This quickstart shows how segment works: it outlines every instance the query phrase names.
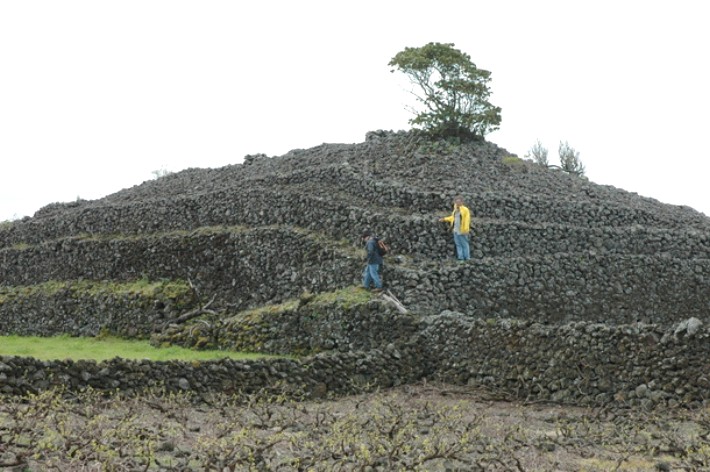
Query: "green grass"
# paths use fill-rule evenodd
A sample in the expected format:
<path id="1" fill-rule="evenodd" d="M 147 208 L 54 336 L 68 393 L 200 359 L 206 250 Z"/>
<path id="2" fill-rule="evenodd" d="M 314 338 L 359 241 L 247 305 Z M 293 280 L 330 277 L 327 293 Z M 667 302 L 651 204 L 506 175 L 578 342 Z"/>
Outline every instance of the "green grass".
<path id="1" fill-rule="evenodd" d="M 525 162 L 521 159 L 515 156 L 514 156 L 508 155 L 510 156 L 505 156 L 501 158 L 502 163 L 507 165 L 513 168 L 520 168 L 525 166 Z"/>
<path id="2" fill-rule="evenodd" d="M 191 361 L 213 360 L 222 358 L 243 359 L 254 359 L 268 357 L 264 355 L 223 351 L 197 351 L 173 346 L 164 348 L 157 348 L 150 345 L 148 341 L 129 340 L 112 337 L 95 338 L 62 336 L 51 337 L 0 336 L 0 355 L 30 357 L 42 360 L 92 360 L 99 361 L 111 359 L 116 357 L 128 359 L 146 359 L 158 361 L 176 360 Z"/>
<path id="3" fill-rule="evenodd" d="M 310 306 L 331 304 L 336 302 L 341 304 L 343 308 L 347 309 L 356 304 L 367 303 L 372 297 L 371 292 L 361 289 L 360 286 L 351 286 L 329 292 L 324 292 L 314 295 L 309 303 Z M 266 305 L 239 313 L 237 316 L 241 318 L 249 318 L 253 319 L 268 314 L 276 314 L 285 312 L 299 308 L 299 299 L 291 299 L 282 303 Z M 301 294 L 301 299 L 305 296 Z"/>
<path id="4" fill-rule="evenodd" d="M 354 305 L 359 304 L 366 303 L 371 300 L 372 296 L 371 292 L 364 290 L 363 291 L 359 285 L 355 286 L 351 286 L 341 289 L 329 292 L 324 292 L 316 295 L 315 300 L 316 303 L 327 304 L 338 303 L 342 304 L 344 308 L 348 308 Z"/>
<path id="5" fill-rule="evenodd" d="M 74 281 L 49 281 L 34 285 L 26 286 L 0 287 L 0 304 L 18 298 L 25 298 L 39 295 L 52 296 L 63 290 L 68 290 L 77 296 L 95 296 L 99 294 L 110 294 L 114 295 L 133 294 L 144 297 L 155 298 L 159 297 L 166 298 L 184 298 L 190 295 L 191 290 L 187 282 L 180 280 L 167 280 L 151 281 L 146 278 L 142 278 L 134 281 L 119 283 L 103 281 L 88 281 L 84 280 Z"/>

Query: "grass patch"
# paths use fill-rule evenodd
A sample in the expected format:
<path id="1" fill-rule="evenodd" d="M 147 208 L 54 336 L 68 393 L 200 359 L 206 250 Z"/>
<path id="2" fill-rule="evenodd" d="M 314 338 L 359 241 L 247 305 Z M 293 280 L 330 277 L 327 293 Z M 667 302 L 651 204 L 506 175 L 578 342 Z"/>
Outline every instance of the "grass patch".
<path id="1" fill-rule="evenodd" d="M 330 292 L 324 292 L 315 296 L 315 302 L 321 304 L 327 304 L 338 303 L 342 304 L 344 308 L 348 308 L 354 305 L 359 304 L 366 303 L 371 300 L 372 296 L 371 292 L 364 290 L 359 286 L 351 286 Z"/>
<path id="2" fill-rule="evenodd" d="M 525 162 L 521 159 L 515 156 L 510 155 L 502 157 L 501 162 L 506 165 L 514 169 L 521 169 L 525 167 Z"/>
<path id="3" fill-rule="evenodd" d="M 42 360 L 89 360 L 102 361 L 118 357 L 126 359 L 146 359 L 156 361 L 167 361 L 171 360 L 194 361 L 212 360 L 224 358 L 238 359 L 242 360 L 269 357 L 265 355 L 214 350 L 210 351 L 196 351 L 174 346 L 158 348 L 150 345 L 149 341 L 130 340 L 113 337 L 92 338 L 84 337 L 72 337 L 64 335 L 54 337 L 16 336 L 0 336 L 0 355 L 30 357 Z"/>
<path id="4" fill-rule="evenodd" d="M 264 315 L 271 314 L 279 314 L 298 309 L 307 297 L 309 306 L 321 305 L 329 305 L 335 303 L 339 303 L 346 310 L 354 305 L 365 303 L 371 300 L 372 296 L 369 291 L 361 289 L 360 286 L 350 286 L 330 292 L 324 292 L 316 294 L 303 294 L 297 299 L 291 299 L 279 304 L 266 305 L 241 312 L 231 318 L 236 318 L 257 319 Z"/>
<path id="5" fill-rule="evenodd" d="M 82 295 L 95 296 L 102 294 L 112 294 L 116 295 L 133 294 L 151 298 L 160 296 L 166 298 L 180 298 L 190 294 L 191 290 L 187 282 L 180 280 L 167 280 L 151 281 L 146 278 L 142 278 L 131 282 L 118 283 L 103 281 L 89 281 L 85 280 L 73 281 L 51 281 L 29 286 L 0 287 L 0 303 L 20 297 L 29 297 L 37 295 L 52 296 L 63 290 L 69 291 L 76 296 Z"/>

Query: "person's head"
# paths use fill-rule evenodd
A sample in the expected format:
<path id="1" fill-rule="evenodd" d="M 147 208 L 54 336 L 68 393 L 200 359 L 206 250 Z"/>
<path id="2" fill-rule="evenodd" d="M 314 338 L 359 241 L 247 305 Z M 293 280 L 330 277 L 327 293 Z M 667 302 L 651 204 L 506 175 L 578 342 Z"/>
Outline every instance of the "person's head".
<path id="1" fill-rule="evenodd" d="M 464 201 L 463 202 L 463 197 L 459 196 L 456 196 L 454 199 L 454 205 L 457 209 L 458 208 L 463 205 Z"/>
<path id="2" fill-rule="evenodd" d="M 362 238 L 363 240 L 368 239 L 371 237 L 372 233 L 373 232 L 369 229 L 365 229 L 362 234 Z"/>

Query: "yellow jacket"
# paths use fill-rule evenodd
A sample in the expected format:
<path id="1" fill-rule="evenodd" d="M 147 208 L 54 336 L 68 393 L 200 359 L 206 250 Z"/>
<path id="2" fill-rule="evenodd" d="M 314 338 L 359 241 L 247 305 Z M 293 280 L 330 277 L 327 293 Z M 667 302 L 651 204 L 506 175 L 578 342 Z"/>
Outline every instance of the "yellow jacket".
<path id="1" fill-rule="evenodd" d="M 461 215 L 461 234 L 468 234 L 470 230 L 470 210 L 466 206 L 462 205 L 459 208 Z M 455 205 L 451 215 L 442 219 L 449 223 L 453 227 L 455 220 L 455 214 L 456 208 Z"/>

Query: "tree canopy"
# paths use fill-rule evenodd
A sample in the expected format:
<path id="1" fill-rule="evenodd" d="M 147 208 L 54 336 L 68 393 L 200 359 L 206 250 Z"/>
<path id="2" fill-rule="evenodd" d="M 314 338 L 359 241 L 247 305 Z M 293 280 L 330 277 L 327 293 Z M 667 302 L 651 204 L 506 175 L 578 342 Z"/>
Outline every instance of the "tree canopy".
<path id="1" fill-rule="evenodd" d="M 409 76 L 412 83 L 418 86 L 421 93 L 414 92 L 415 98 L 424 105 L 424 111 L 419 112 L 409 121 L 413 125 L 419 125 L 426 131 L 437 137 L 451 137 L 481 139 L 488 133 L 497 129 L 501 121 L 501 109 L 492 105 L 488 100 L 490 95 L 490 72 L 476 67 L 469 55 L 455 48 L 453 43 L 431 43 L 418 48 L 407 47 L 392 58 L 389 65 Z"/>

